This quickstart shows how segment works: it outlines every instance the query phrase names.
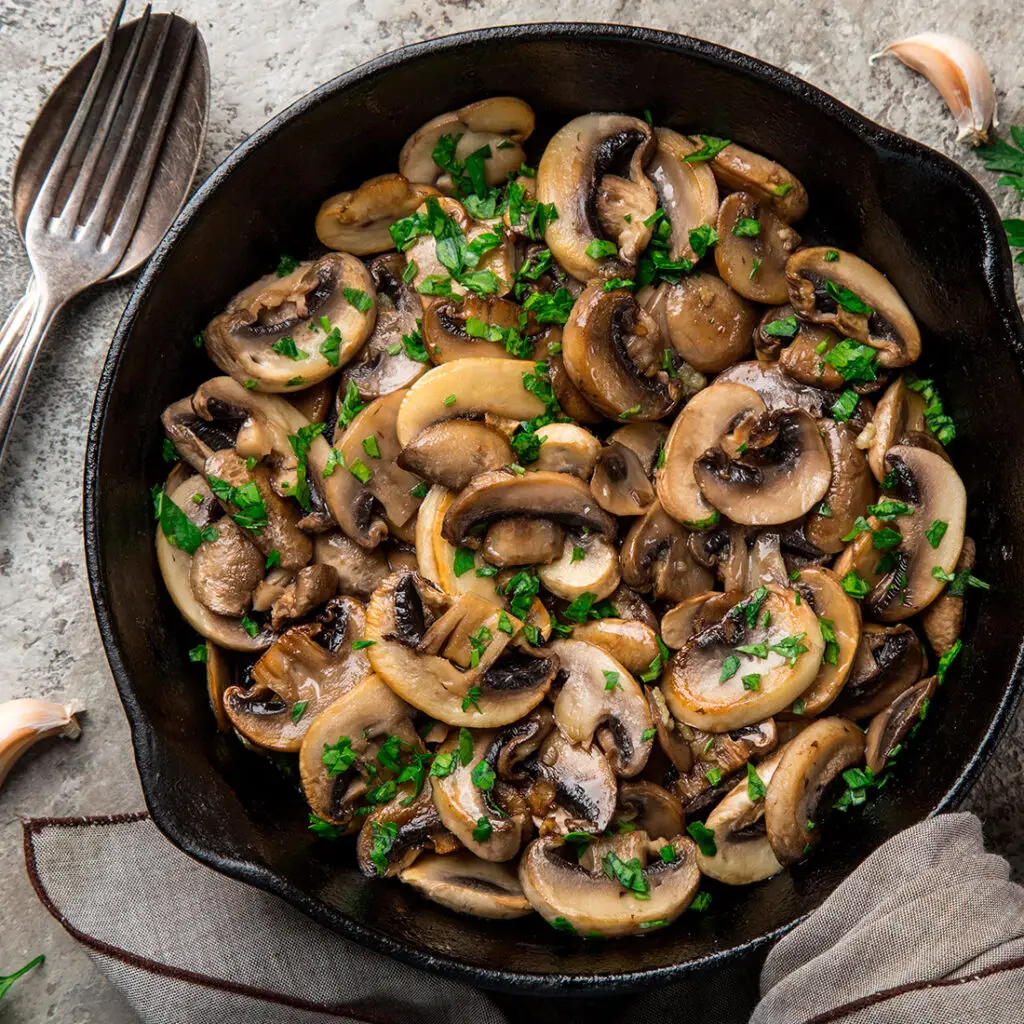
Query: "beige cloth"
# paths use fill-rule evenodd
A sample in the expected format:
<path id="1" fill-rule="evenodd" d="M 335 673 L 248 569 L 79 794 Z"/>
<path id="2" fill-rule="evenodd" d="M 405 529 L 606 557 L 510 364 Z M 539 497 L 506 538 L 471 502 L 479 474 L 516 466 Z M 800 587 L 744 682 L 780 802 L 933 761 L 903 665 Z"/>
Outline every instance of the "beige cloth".
<path id="1" fill-rule="evenodd" d="M 699 1020 L 713 1024 L 821 1024 L 833 1021 L 854 1024 L 1023 1024 L 1024 1012 L 1024 890 L 1009 881 L 1006 861 L 984 852 L 980 822 L 970 814 L 952 814 L 928 820 L 890 840 L 862 864 L 823 906 L 773 948 L 762 971 L 760 1004 L 750 986 L 722 971 L 688 985 L 661 985 L 634 997 L 604 1001 L 516 1000 L 438 978 L 366 950 L 326 930 L 272 896 L 204 868 L 168 843 L 144 814 L 110 819 L 37 820 L 25 824 L 27 868 L 42 901 L 91 956 L 147 1024 L 333 1024 L 339 1020 L 373 1024 L 508 1024 L 543 1021 L 638 1024 Z"/>

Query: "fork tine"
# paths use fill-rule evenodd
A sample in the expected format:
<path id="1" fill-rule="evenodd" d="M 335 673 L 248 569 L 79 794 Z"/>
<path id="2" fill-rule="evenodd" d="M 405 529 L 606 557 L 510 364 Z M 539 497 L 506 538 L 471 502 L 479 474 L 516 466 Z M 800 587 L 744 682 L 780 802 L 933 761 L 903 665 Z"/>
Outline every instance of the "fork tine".
<path id="1" fill-rule="evenodd" d="M 82 236 L 95 238 L 102 234 L 103 226 L 113 198 L 128 160 L 148 104 L 149 99 L 174 17 L 167 14 L 163 23 L 159 37 L 145 67 L 140 63 L 133 69 L 132 80 L 141 79 L 130 115 L 119 142 L 102 188 L 82 232 Z"/>
<path id="2" fill-rule="evenodd" d="M 115 39 L 127 0 L 120 0 L 105 36 L 97 62 L 71 123 L 34 200 L 30 220 L 45 223 L 54 207 L 60 184 L 66 171 L 79 136 L 90 114 L 112 54 Z"/>
<path id="3" fill-rule="evenodd" d="M 163 95 L 132 182 L 131 188 L 112 228 L 108 244 L 110 249 L 119 244 L 123 250 L 130 240 L 146 197 L 163 143 L 173 115 L 179 91 L 192 55 L 198 28 L 193 21 L 188 26 L 183 44 L 174 64 L 174 72 Z M 168 25 L 173 21 L 173 15 L 168 15 Z"/>
<path id="4" fill-rule="evenodd" d="M 100 120 L 95 129 L 84 160 L 77 174 L 75 183 L 60 214 L 60 221 L 70 229 L 77 219 L 89 187 L 96 165 L 107 142 L 110 130 L 118 112 L 131 74 L 136 66 L 144 39 L 150 24 L 151 6 L 147 5 L 142 17 L 136 22 L 128 50 L 118 68 L 115 80 L 108 95 Z"/>

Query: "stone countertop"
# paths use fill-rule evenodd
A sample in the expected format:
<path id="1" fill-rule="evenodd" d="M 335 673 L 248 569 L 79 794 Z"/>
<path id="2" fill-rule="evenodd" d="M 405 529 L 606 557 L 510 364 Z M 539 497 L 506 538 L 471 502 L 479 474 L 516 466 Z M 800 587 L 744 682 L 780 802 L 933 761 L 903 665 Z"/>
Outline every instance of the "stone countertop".
<path id="1" fill-rule="evenodd" d="M 48 963 L 15 985 L 2 1006 L 7 1024 L 54 1019 L 66 1024 L 126 1024 L 136 1018 L 83 953 L 36 901 L 22 866 L 20 816 L 103 814 L 143 807 L 125 720 L 94 625 L 81 541 L 81 475 L 88 419 L 101 365 L 130 286 L 121 283 L 77 300 L 62 316 L 33 376 L 0 478 L 0 701 L 26 695 L 79 700 L 89 709 L 80 743 L 50 742 L 26 755 L 0 793 L 0 975 L 45 951 Z M 1004 124 L 1024 122 L 1024 65 L 1020 60 L 1020 36 L 1004 0 L 979 0 L 967 6 L 952 0 L 722 0 L 670 5 L 651 0 L 566 0 L 550 9 L 550 18 L 612 21 L 654 26 L 707 38 L 773 62 L 830 92 L 880 123 L 920 140 L 956 159 L 992 189 L 1004 216 L 1021 216 L 1020 207 L 968 149 L 954 142 L 954 125 L 932 86 L 893 60 L 869 68 L 867 57 L 889 41 L 924 30 L 952 31 L 975 43 L 993 69 Z M 494 24 L 542 20 L 546 10 L 524 0 L 426 0 L 418 5 L 390 0 L 182 0 L 178 12 L 196 19 L 210 49 L 213 100 L 203 176 L 259 125 L 316 84 L 385 51 L 438 35 Z M 0 180 L 7 184 L 22 138 L 44 98 L 70 64 L 102 33 L 114 0 L 77 0 L 55 5 L 29 0 L 0 0 Z M 1024 771 L 1024 719 L 1018 716 L 967 802 L 984 820 L 992 848 L 1010 858 L 1019 879 L 1024 873 L 1024 813 L 1014 787 Z M 4 199 L 0 205 L 0 307 L 6 312 L 27 280 L 28 264 Z M 142 2 L 130 4 L 128 17 L 138 15 Z M 1018 295 L 1024 288 L 1024 273 L 1017 272 Z"/>

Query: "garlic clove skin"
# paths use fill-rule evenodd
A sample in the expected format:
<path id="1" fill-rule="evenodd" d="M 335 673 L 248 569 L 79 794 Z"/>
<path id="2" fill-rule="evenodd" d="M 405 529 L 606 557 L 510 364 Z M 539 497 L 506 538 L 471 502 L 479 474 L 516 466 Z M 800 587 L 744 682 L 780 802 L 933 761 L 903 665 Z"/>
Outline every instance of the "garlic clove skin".
<path id="1" fill-rule="evenodd" d="M 35 698 L 22 698 L 0 703 L 0 786 L 19 757 L 35 743 L 49 736 L 57 735 L 76 740 L 82 731 L 74 715 L 83 709 L 73 702 L 67 706 Z"/>
<path id="2" fill-rule="evenodd" d="M 909 67 L 925 76 L 938 90 L 959 125 L 958 141 L 965 140 L 976 146 L 988 141 L 988 127 L 998 125 L 995 94 L 991 75 L 983 58 L 970 44 L 952 35 L 928 32 L 892 43 L 870 57 L 870 64 L 882 56 L 893 55 Z"/>

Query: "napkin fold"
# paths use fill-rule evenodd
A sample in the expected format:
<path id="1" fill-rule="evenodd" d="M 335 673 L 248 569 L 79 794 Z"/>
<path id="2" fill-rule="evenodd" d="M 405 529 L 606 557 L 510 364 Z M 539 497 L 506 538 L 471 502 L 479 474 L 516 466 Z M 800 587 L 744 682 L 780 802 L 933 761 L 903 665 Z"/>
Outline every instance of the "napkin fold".
<path id="1" fill-rule="evenodd" d="M 348 1021 L 363 1024 L 501 1024 L 594 1021 L 640 1024 L 654 1020 L 675 1021 L 694 1007 L 694 982 L 656 987 L 635 996 L 596 1000 L 539 999 L 489 993 L 426 973 L 367 950 L 321 927 L 272 895 L 227 878 L 189 858 L 164 838 L 145 813 L 104 818 L 27 820 L 24 824 L 26 866 L 41 902 L 88 953 L 146 1024 L 322 1024 Z M 917 1024 L 1017 1024 L 1024 1020 L 1024 890 L 1010 881 L 1007 862 L 984 851 L 980 821 L 971 814 L 949 814 L 924 821 L 883 844 L 820 907 L 772 949 L 762 970 L 759 1003 L 751 967 L 718 971 L 699 982 L 700 1018 L 722 1024 L 797 1024 L 905 1022 Z"/>

